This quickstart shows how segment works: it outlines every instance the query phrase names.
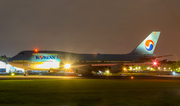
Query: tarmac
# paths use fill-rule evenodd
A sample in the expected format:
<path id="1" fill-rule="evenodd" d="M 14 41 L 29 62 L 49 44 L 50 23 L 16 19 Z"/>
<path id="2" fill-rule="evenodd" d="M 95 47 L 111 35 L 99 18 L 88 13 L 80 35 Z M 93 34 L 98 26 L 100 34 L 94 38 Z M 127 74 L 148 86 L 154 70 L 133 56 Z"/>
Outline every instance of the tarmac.
<path id="1" fill-rule="evenodd" d="M 30 76 L 16 75 L 12 76 L 8 75 L 0 75 L 0 80 L 20 80 L 35 79 L 179 79 L 180 81 L 180 75 L 176 76 L 170 75 L 163 75 L 147 76 L 85 76 L 87 77 L 79 76 L 52 76 L 36 75 L 28 75 Z"/>

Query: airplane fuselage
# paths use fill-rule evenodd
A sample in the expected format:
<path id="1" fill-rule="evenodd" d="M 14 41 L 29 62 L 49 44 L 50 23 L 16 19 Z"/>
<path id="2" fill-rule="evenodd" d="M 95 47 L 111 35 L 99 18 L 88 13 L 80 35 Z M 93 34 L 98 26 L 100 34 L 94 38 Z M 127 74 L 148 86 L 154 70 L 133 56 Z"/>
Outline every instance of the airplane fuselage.
<path id="1" fill-rule="evenodd" d="M 155 55 L 147 55 L 129 54 L 120 54 L 122 55 L 116 54 L 81 54 L 65 52 L 55 51 L 39 51 L 38 53 L 33 51 L 23 51 L 21 52 L 9 60 L 8 63 L 13 66 L 24 69 L 29 70 L 44 70 L 55 69 L 59 69 L 60 67 L 64 67 L 62 66 L 67 63 L 75 65 L 84 64 L 89 64 L 89 65 L 93 64 L 97 64 L 114 63 L 119 63 L 130 62 L 134 62 L 139 61 L 140 58 L 147 57 L 151 57 Z"/>

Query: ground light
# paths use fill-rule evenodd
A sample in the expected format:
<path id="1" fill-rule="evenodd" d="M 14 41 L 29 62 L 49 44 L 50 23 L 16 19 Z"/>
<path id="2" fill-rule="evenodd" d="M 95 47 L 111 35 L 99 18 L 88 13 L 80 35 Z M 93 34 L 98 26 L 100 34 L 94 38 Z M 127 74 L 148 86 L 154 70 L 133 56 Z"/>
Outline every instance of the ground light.
<path id="1" fill-rule="evenodd" d="M 134 79 L 133 75 L 132 77 L 131 75 L 131 79 Z"/>
<path id="2" fill-rule="evenodd" d="M 11 76 L 14 76 L 16 74 L 12 73 L 11 72 Z"/>
<path id="3" fill-rule="evenodd" d="M 108 69 L 106 72 L 107 73 L 109 73 Z"/>
<path id="4" fill-rule="evenodd" d="M 130 70 L 132 70 L 132 67 L 130 67 Z"/>

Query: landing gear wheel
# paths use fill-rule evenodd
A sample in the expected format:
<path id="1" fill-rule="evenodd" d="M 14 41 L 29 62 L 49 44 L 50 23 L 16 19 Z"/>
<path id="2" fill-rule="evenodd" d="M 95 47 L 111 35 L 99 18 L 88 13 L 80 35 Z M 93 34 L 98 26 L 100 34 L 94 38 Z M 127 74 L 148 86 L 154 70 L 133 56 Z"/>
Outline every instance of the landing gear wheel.
<path id="1" fill-rule="evenodd" d="M 23 75 L 26 76 L 27 76 L 27 72 L 26 74 Z"/>

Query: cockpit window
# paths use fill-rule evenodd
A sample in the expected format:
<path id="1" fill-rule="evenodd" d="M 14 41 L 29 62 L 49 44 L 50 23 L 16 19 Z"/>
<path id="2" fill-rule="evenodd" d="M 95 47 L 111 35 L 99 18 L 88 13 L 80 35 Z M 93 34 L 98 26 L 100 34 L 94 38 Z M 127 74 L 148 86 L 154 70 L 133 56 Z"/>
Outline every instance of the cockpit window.
<path id="1" fill-rule="evenodd" d="M 24 52 L 20 52 L 19 54 L 26 54 Z"/>

